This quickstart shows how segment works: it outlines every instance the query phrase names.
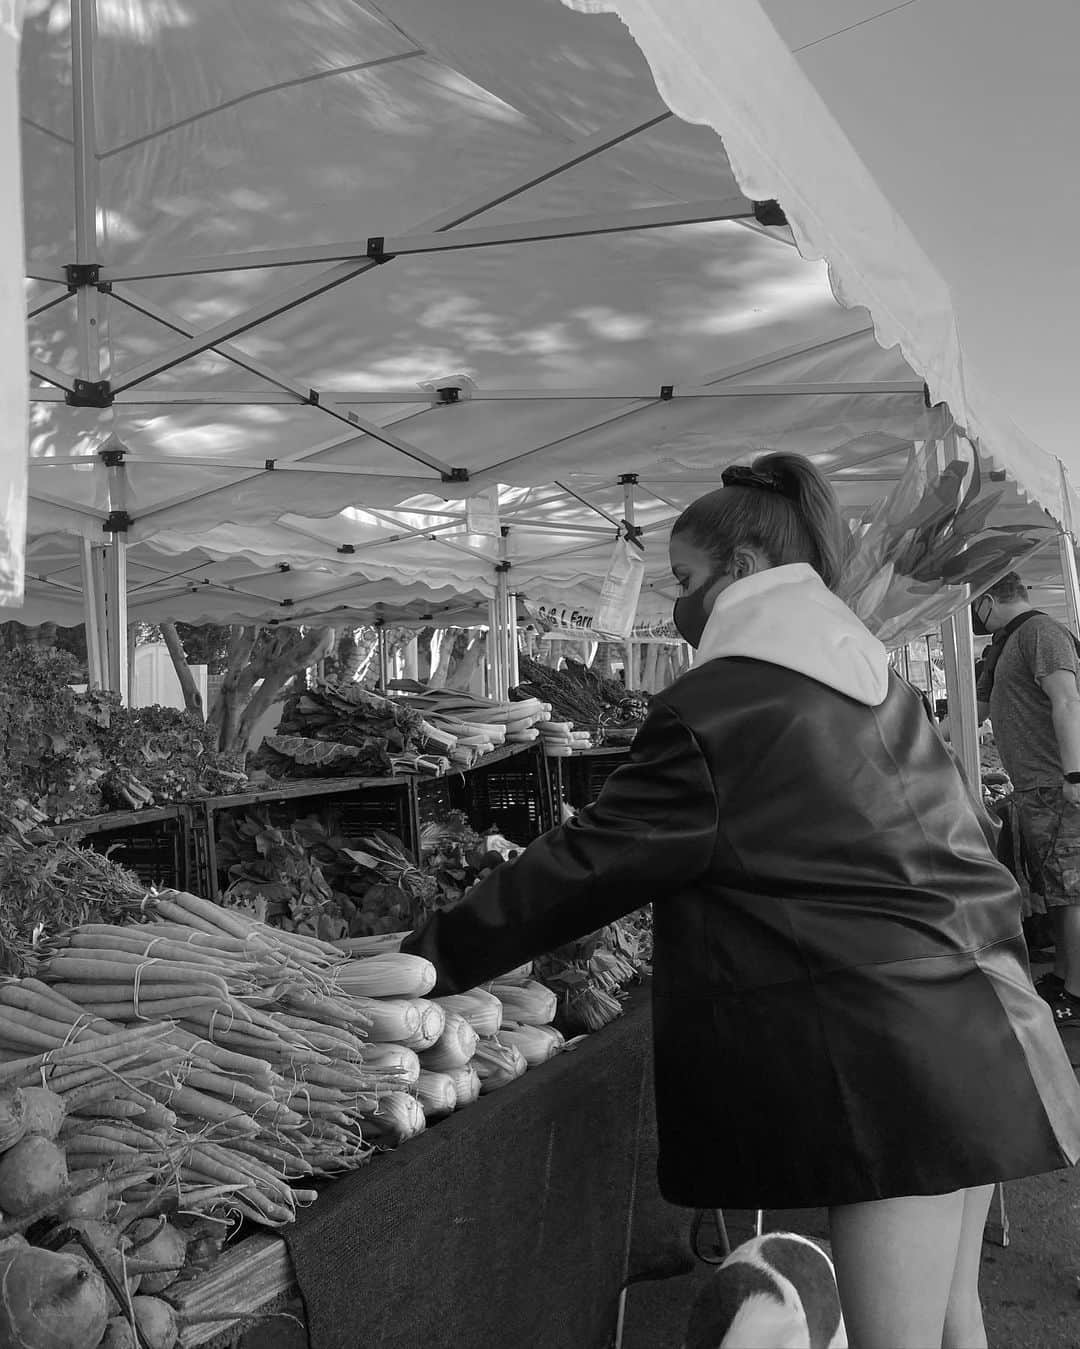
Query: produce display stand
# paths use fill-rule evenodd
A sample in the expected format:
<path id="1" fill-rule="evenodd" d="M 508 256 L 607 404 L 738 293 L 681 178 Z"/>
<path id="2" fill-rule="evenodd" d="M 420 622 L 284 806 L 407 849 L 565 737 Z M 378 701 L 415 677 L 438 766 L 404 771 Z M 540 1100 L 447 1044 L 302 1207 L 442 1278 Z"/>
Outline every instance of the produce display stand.
<path id="1" fill-rule="evenodd" d="M 422 826 L 449 810 L 462 810 L 476 829 L 495 829 L 513 841 L 525 843 L 545 832 L 555 820 L 553 791 L 540 745 L 532 744 L 495 749 L 470 768 L 441 776 L 351 777 L 286 780 L 262 783 L 241 792 L 141 810 L 106 814 L 51 826 L 54 832 L 73 841 L 85 841 L 136 873 L 147 885 L 187 889 L 211 899 L 220 894 L 216 823 L 222 814 L 253 806 L 265 808 L 273 824 L 288 825 L 304 812 L 314 810 L 327 814 L 347 834 L 358 836 L 377 828 L 398 836 L 412 852 L 418 853 Z"/>
<path id="2" fill-rule="evenodd" d="M 643 1130 L 650 1126 L 648 988 L 630 993 L 624 1016 L 554 1059 L 349 1175 L 325 1184 L 319 1199 L 279 1236 L 258 1235 L 242 1240 L 177 1298 L 184 1310 L 199 1317 L 224 1316 L 185 1327 L 183 1349 L 206 1345 L 270 1346 L 269 1331 L 243 1328 L 301 1293 L 311 1349 L 406 1349 L 448 1343 L 496 1345 L 522 1344 L 534 1349 L 602 1349 L 609 1344 L 629 1255 Z"/>

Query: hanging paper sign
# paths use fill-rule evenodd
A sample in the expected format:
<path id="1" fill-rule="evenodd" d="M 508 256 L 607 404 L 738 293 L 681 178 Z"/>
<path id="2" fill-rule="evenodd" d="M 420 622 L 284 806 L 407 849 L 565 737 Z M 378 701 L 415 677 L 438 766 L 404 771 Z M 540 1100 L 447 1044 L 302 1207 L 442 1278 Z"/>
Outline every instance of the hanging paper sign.
<path id="1" fill-rule="evenodd" d="M 468 533 L 498 538 L 500 534 L 499 500 L 497 488 L 491 488 L 486 491 L 473 497 L 468 498 L 466 502 L 466 516 Z"/>
<path id="2" fill-rule="evenodd" d="M 621 537 L 616 542 L 611 561 L 601 589 L 601 601 L 594 619 L 594 630 L 625 641 L 632 635 L 645 569 L 643 549 Z"/>

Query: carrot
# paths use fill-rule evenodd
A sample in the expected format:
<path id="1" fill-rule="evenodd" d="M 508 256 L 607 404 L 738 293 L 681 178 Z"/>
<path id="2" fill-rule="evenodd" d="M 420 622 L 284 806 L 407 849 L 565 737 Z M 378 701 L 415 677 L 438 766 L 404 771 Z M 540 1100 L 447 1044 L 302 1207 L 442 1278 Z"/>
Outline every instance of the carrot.
<path id="1" fill-rule="evenodd" d="M 0 1005 L 0 1034 L 7 1038 L 21 1031 L 27 1031 L 50 1038 L 53 1044 L 61 1044 L 80 1034 L 86 1035 L 91 1041 L 98 1041 L 101 1037 L 86 1027 L 75 1022 L 56 1020 L 46 1017 L 38 1012 L 29 1012 L 17 1007 Z M 86 1013 L 81 1017 L 85 1021 Z"/>
<path id="2" fill-rule="evenodd" d="M 117 1083 L 115 1077 L 110 1076 L 99 1080 L 87 1083 L 73 1090 L 63 1093 L 66 1107 L 70 1111 L 77 1112 L 81 1106 L 87 1103 L 105 1098 L 116 1091 Z M 151 1081 L 161 1073 L 160 1067 L 151 1069 L 140 1069 L 126 1072 L 123 1079 L 126 1086 L 134 1083 Z"/>
<path id="3" fill-rule="evenodd" d="M 273 954 L 266 948 L 258 946 L 251 937 L 237 938 L 227 937 L 215 931 L 211 934 L 184 924 L 173 924 L 165 922 L 158 922 L 145 929 L 150 932 L 160 933 L 187 946 L 191 946 L 199 950 L 235 955 L 244 955 L 253 960 L 260 961 Z"/>
<path id="4" fill-rule="evenodd" d="M 49 985 L 36 979 L 28 977 L 21 980 L 23 987 L 51 1000 L 57 1004 L 57 1010 L 62 1011 L 73 1018 L 83 1013 L 85 1009 L 58 992 Z M 90 1022 L 91 1028 L 99 1030 L 103 1034 L 109 1034 L 114 1033 L 115 1029 L 99 1018 L 94 1017 Z"/>
<path id="5" fill-rule="evenodd" d="M 248 930 L 246 925 L 230 911 L 210 901 L 186 892 L 174 891 L 169 892 L 170 902 L 192 915 L 217 928 L 226 935 L 242 940 L 247 936 Z"/>
<path id="6" fill-rule="evenodd" d="M 220 956 L 194 946 L 162 936 L 128 936 L 119 932 L 114 936 L 79 931 L 71 935 L 67 940 L 66 950 L 105 951 L 122 951 L 144 956 L 176 960 L 185 963 L 203 965 L 217 970 L 223 974 L 230 972 L 240 966 L 241 962 L 232 957 Z"/>
<path id="7" fill-rule="evenodd" d="M 225 1102 L 192 1088 L 184 1086 L 163 1087 L 148 1083 L 147 1090 L 153 1097 L 178 1113 L 211 1123 L 227 1124 L 249 1134 L 258 1134 L 260 1129 L 257 1123 L 248 1115 Z"/>
<path id="8" fill-rule="evenodd" d="M 314 1168 L 303 1156 L 259 1139 L 249 1138 L 230 1140 L 229 1150 L 234 1153 L 242 1152 L 261 1160 L 269 1166 L 276 1168 L 287 1179 L 297 1178 L 314 1174 Z"/>
<path id="9" fill-rule="evenodd" d="M 127 1024 L 152 1018 L 155 1023 L 189 1012 L 221 1006 L 216 993 L 203 996 L 196 995 L 171 999 L 155 1000 L 145 1004 L 140 1001 L 138 1013 L 132 1003 L 109 1002 L 98 1004 L 102 1012 L 111 1018 Z"/>
<path id="10" fill-rule="evenodd" d="M 91 1019 L 84 1009 L 70 1012 L 57 1001 L 44 996 L 34 989 L 25 987 L 20 981 L 0 986 L 0 1003 L 2 1007 L 24 1012 L 48 1022 L 57 1022 L 70 1025 L 76 1020 L 87 1022 Z"/>
<path id="11" fill-rule="evenodd" d="M 136 986 L 134 981 L 122 982 L 90 982 L 86 983 L 58 982 L 55 986 L 89 1010 L 102 1003 L 130 1001 L 135 996 Z M 139 1002 L 152 1002 L 177 997 L 182 989 L 176 982 L 160 983 L 144 979 L 137 988 Z M 218 1001 L 222 997 L 217 984 L 192 979 L 189 984 L 185 982 L 183 989 L 184 996 L 208 994 Z"/>
<path id="12" fill-rule="evenodd" d="M 170 1041 L 190 1051 L 218 1069 L 246 1076 L 263 1078 L 271 1076 L 272 1071 L 265 1060 L 224 1049 L 203 1037 L 199 1037 L 177 1026 L 169 1035 Z"/>
<path id="13" fill-rule="evenodd" d="M 241 1081 L 227 1078 L 223 1075 L 196 1068 L 190 1068 L 185 1075 L 185 1085 L 218 1097 L 229 1103 L 240 1103 L 248 1106 L 261 1107 L 278 1104 L 270 1093 L 253 1087 Z"/>
<path id="14" fill-rule="evenodd" d="M 243 1216 L 254 1222 L 269 1226 L 284 1226 L 295 1222 L 295 1210 L 274 1203 L 259 1194 L 257 1203 L 238 1197 L 233 1201 L 236 1208 Z"/>
<path id="15" fill-rule="evenodd" d="M 67 1150 L 69 1165 L 72 1165 L 71 1157 L 87 1158 L 94 1157 L 135 1156 L 141 1149 L 126 1142 L 105 1138 L 98 1138 L 88 1133 L 73 1139 Z"/>
<path id="16" fill-rule="evenodd" d="M 114 1096 L 94 1102 L 86 1102 L 76 1113 L 68 1115 L 69 1119 L 78 1120 L 84 1123 L 97 1119 L 133 1119 L 144 1115 L 143 1107 L 136 1100 Z"/>
<path id="17" fill-rule="evenodd" d="M 139 1106 L 141 1114 L 141 1122 L 147 1127 L 168 1130 L 175 1128 L 177 1121 L 177 1116 L 174 1112 L 151 1098 L 146 1098 L 145 1102 L 137 1099 L 134 1103 Z"/>
<path id="18" fill-rule="evenodd" d="M 50 982 L 128 983 L 138 978 L 142 983 L 161 982 L 184 984 L 195 980 L 208 983 L 219 989 L 224 997 L 228 995 L 228 987 L 225 979 L 196 965 L 141 956 L 128 952 L 96 953 L 75 951 L 58 953 L 49 960 L 44 968 L 50 977 Z"/>
<path id="19" fill-rule="evenodd" d="M 223 935 L 218 925 L 204 921 L 162 895 L 153 898 L 153 905 L 155 912 L 173 923 L 189 929 L 194 928 L 206 935 L 217 937 Z"/>

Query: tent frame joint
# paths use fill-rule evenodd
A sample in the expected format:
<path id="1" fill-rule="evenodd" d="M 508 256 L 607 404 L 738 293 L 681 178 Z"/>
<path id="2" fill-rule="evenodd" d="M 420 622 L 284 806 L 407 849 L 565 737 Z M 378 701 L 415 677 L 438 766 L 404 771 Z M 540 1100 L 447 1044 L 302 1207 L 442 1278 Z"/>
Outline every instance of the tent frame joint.
<path id="1" fill-rule="evenodd" d="M 102 524 L 102 531 L 114 535 L 121 533 L 126 533 L 129 529 L 133 522 L 132 518 L 126 510 L 112 510 Z"/>
<path id="2" fill-rule="evenodd" d="M 659 396 L 659 401 L 671 401 L 674 397 L 674 384 L 666 384 L 661 386 Z"/>
<path id="3" fill-rule="evenodd" d="M 84 287 L 95 287 L 99 285 L 101 264 L 97 263 L 70 263 L 62 265 L 69 293 Z"/>
<path id="4" fill-rule="evenodd" d="M 396 255 L 385 251 L 385 236 L 372 236 L 367 239 L 365 256 L 379 265 L 393 260 Z"/>
<path id="5" fill-rule="evenodd" d="M 115 396 L 108 379 L 94 381 L 76 378 L 73 383 L 73 389 L 65 391 L 65 402 L 68 406 L 105 409 L 113 405 Z"/>
<path id="6" fill-rule="evenodd" d="M 771 199 L 763 201 L 754 201 L 753 206 L 753 215 L 758 224 L 769 227 L 785 227 L 789 224 L 786 215 L 778 201 Z"/>
<path id="7" fill-rule="evenodd" d="M 435 392 L 438 402 L 443 405 L 452 405 L 457 404 L 460 400 L 461 390 L 460 386 L 454 385 L 448 385 L 437 388 Z"/>
<path id="8" fill-rule="evenodd" d="M 445 483 L 463 484 L 470 482 L 470 474 L 468 469 L 461 467 L 453 467 L 441 475 L 441 480 Z"/>

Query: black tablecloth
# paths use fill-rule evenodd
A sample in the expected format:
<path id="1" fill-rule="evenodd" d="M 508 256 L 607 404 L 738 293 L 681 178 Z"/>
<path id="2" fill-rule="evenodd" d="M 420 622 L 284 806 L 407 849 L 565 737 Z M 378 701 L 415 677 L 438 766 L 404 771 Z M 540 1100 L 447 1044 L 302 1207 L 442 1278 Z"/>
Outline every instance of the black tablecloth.
<path id="1" fill-rule="evenodd" d="M 574 1049 L 435 1126 L 413 1142 L 331 1185 L 285 1234 L 306 1310 L 311 1349 L 603 1349 L 613 1332 L 617 1296 L 626 1271 L 642 1119 L 648 1115 L 650 1024 L 647 989 L 633 993 L 624 1016 Z"/>

